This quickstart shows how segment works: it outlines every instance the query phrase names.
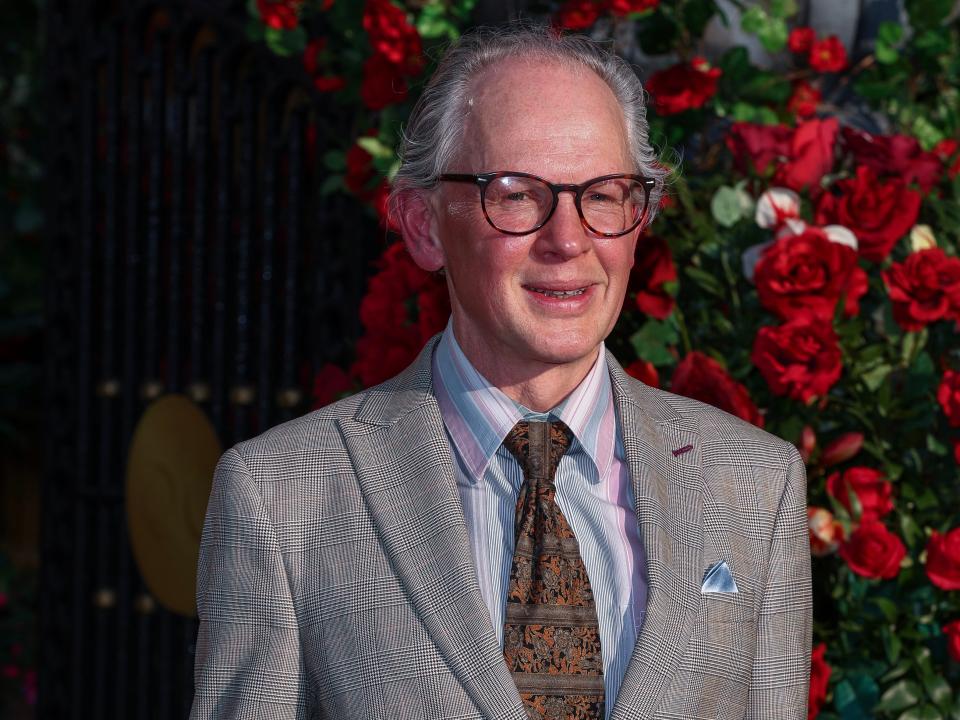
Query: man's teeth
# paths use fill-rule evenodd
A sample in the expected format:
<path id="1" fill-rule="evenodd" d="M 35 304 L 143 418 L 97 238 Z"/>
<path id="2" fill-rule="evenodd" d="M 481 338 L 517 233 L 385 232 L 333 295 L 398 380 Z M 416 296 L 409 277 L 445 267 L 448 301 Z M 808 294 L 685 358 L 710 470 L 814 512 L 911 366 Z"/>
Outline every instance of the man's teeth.
<path id="1" fill-rule="evenodd" d="M 558 298 L 575 296 L 583 294 L 587 288 L 581 288 L 573 290 L 553 290 L 531 287 L 530 289 L 534 291 L 550 297 L 558 297 Z"/>

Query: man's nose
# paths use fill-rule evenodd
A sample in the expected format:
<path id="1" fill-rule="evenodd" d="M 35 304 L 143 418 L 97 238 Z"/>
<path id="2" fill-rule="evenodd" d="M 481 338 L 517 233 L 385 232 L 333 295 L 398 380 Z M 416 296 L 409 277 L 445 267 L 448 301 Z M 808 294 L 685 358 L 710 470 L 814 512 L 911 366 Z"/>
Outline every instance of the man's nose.
<path id="1" fill-rule="evenodd" d="M 557 206 L 549 220 L 539 232 L 538 243 L 541 252 L 554 255 L 563 259 L 573 258 L 587 251 L 592 243 L 592 239 L 587 229 L 583 224 L 576 208 L 573 193 L 569 192 L 560 192 Z"/>

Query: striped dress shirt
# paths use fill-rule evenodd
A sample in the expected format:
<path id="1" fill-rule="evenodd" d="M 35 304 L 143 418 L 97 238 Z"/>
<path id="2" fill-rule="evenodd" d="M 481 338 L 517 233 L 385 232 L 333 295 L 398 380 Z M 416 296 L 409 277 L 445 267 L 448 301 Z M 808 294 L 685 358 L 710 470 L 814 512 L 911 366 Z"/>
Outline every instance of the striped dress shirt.
<path id="1" fill-rule="evenodd" d="M 432 358 L 435 391 L 457 464 L 456 476 L 481 591 L 502 648 L 505 606 L 514 548 L 515 506 L 524 475 L 517 461 L 501 442 L 520 419 L 537 420 L 560 419 L 572 430 L 575 440 L 562 458 L 555 477 L 556 500 L 576 536 L 595 597 L 602 650 L 607 718 L 611 712 L 645 615 L 647 592 L 645 559 L 635 512 L 635 504 L 621 440 L 603 346 L 589 374 L 563 402 L 548 413 L 536 413 L 515 402 L 483 378 L 462 353 L 449 323 Z"/>

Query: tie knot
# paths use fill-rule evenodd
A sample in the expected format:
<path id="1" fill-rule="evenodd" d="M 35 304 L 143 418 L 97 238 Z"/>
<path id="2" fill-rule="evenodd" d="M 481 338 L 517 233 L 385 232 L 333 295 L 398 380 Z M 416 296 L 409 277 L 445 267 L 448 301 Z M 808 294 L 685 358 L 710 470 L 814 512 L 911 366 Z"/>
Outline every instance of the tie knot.
<path id="1" fill-rule="evenodd" d="M 572 431 L 561 420 L 549 421 L 531 421 L 521 420 L 513 427 L 504 440 L 504 445 L 514 456 L 521 466 L 527 479 L 536 478 L 552 480 L 556 472 L 560 459 L 569 448 L 573 437 Z"/>

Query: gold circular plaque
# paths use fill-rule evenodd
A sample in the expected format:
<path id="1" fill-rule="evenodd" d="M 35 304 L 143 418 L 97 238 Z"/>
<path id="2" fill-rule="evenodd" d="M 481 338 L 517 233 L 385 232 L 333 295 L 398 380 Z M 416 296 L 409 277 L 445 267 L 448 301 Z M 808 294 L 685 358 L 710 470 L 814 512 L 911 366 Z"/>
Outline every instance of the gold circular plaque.
<path id="1" fill-rule="evenodd" d="M 156 400 L 147 407 L 134 432 L 128 453 L 125 501 L 132 549 L 142 577 L 153 598 L 167 609 L 185 616 L 196 616 L 196 574 L 201 534 L 215 467 L 222 450 L 214 428 L 204 413 L 187 396 L 167 395 Z"/>

